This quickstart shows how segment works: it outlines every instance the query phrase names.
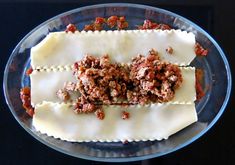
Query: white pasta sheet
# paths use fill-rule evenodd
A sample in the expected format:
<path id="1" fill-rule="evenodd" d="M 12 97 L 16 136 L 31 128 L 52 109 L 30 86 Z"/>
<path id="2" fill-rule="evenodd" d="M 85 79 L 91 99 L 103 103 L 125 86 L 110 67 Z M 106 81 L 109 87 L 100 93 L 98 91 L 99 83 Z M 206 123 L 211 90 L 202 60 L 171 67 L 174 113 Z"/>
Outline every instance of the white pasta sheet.
<path id="1" fill-rule="evenodd" d="M 47 102 L 42 103 L 44 104 L 37 104 L 35 108 L 35 113 L 33 119 L 33 125 L 37 131 L 39 131 L 53 137 L 68 141 L 79 142 L 99 141 L 104 142 L 109 142 L 126 141 L 124 140 L 132 141 L 159 140 L 166 139 L 171 135 L 197 121 L 197 116 L 194 104 L 184 105 L 156 104 L 149 106 L 131 106 L 127 108 L 124 108 L 120 106 L 104 106 L 105 116 L 104 120 L 100 120 L 93 114 L 74 114 L 71 104 L 62 104 Z M 121 114 L 123 110 L 130 112 L 130 118 L 126 120 L 121 119 Z"/>
<path id="2" fill-rule="evenodd" d="M 72 70 L 66 70 L 61 68 L 61 70 L 46 70 L 38 72 L 39 71 L 33 71 L 31 75 L 30 73 L 31 91 L 31 104 L 34 106 L 39 103 L 42 103 L 42 101 L 63 102 L 57 97 L 56 93 L 58 90 L 63 88 L 65 82 L 72 82 L 76 83 L 77 82 L 76 78 L 73 74 Z M 80 95 L 75 93 L 71 93 L 71 100 L 75 100 Z"/>
<path id="3" fill-rule="evenodd" d="M 195 36 L 193 33 L 179 30 L 128 30 L 124 31 L 100 31 L 90 32 L 92 31 L 85 32 L 85 31 L 73 33 L 58 32 L 50 33 L 37 45 L 31 49 L 31 64 L 34 69 L 41 66 L 47 66 L 70 65 L 77 61 L 82 59 L 85 54 L 90 54 L 94 56 L 100 57 L 101 55 L 108 54 L 113 61 L 117 62 L 126 63 L 130 63 L 132 58 L 137 56 L 138 54 L 147 55 L 149 50 L 153 48 L 158 51 L 160 56 L 162 60 L 184 66 L 189 64 L 195 57 L 194 47 L 195 43 Z M 173 49 L 173 54 L 171 55 L 166 53 L 166 50 L 170 45 Z"/>
<path id="4" fill-rule="evenodd" d="M 43 102 L 44 101 L 59 102 L 63 102 L 57 97 L 56 93 L 58 90 L 63 88 L 65 82 L 67 81 L 76 82 L 76 77 L 72 74 L 72 70 L 66 69 L 62 69 L 62 67 L 60 71 L 52 70 L 46 69 L 48 70 L 42 70 L 39 72 L 35 71 L 30 75 L 31 83 L 31 101 L 32 105 L 35 105 Z M 167 103 L 170 104 L 189 104 L 193 103 L 196 97 L 195 86 L 195 68 L 191 67 L 181 67 L 182 74 L 183 78 L 182 86 L 175 91 L 175 96 L 172 100 Z M 75 101 L 75 100 L 79 95 L 75 93 L 71 93 L 71 101 Z"/>

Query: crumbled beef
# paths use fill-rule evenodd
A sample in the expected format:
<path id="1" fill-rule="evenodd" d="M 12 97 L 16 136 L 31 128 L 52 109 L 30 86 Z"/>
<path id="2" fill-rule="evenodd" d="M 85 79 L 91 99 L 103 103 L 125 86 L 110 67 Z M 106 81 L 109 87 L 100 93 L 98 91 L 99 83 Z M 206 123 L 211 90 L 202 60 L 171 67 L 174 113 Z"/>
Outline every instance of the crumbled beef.
<path id="1" fill-rule="evenodd" d="M 203 48 L 198 42 L 196 42 L 195 47 L 195 54 L 199 56 L 206 56 L 208 54 L 208 50 Z"/>
<path id="2" fill-rule="evenodd" d="M 76 113 L 90 113 L 95 111 L 96 107 L 94 104 L 88 103 L 82 104 L 76 103 L 76 106 L 74 110 Z"/>
<path id="3" fill-rule="evenodd" d="M 76 89 L 76 83 L 72 82 L 65 82 L 64 85 L 64 89 L 67 91 L 75 91 Z"/>
<path id="4" fill-rule="evenodd" d="M 130 68 L 131 72 L 130 73 L 130 78 L 134 85 L 138 87 L 136 91 L 127 91 L 127 101 L 134 103 L 139 103 L 144 104 L 149 102 L 149 98 L 154 98 L 154 102 L 165 102 L 169 101 L 174 97 L 174 93 L 175 89 L 179 87 L 182 83 L 182 79 L 181 70 L 176 65 L 162 62 L 159 57 L 157 52 L 155 50 L 151 50 L 148 56 L 146 57 L 140 55 L 133 59 Z"/>
<path id="5" fill-rule="evenodd" d="M 147 75 L 148 71 L 148 67 L 142 67 L 144 68 L 140 68 L 140 69 L 137 73 L 136 79 L 137 78 L 139 80 L 143 78 Z"/>
<path id="6" fill-rule="evenodd" d="M 122 119 L 125 120 L 130 118 L 130 116 L 129 112 L 123 111 L 122 112 Z"/>
<path id="7" fill-rule="evenodd" d="M 111 28 L 115 27 L 117 23 L 118 17 L 116 16 L 110 16 L 107 20 L 107 25 Z"/>
<path id="8" fill-rule="evenodd" d="M 157 25 L 156 29 L 167 30 L 171 30 L 171 27 L 169 25 L 165 24 L 158 24 L 158 27 Z"/>
<path id="9" fill-rule="evenodd" d="M 95 112 L 96 117 L 101 120 L 103 120 L 105 118 L 105 114 L 103 110 L 101 109 L 97 109 Z"/>
<path id="10" fill-rule="evenodd" d="M 102 24 L 106 22 L 105 18 L 101 17 L 96 17 L 94 24 Z"/>
<path id="11" fill-rule="evenodd" d="M 91 30 L 92 31 L 98 30 L 98 31 L 102 30 L 106 22 L 106 19 L 101 17 L 96 17 L 95 21 L 90 24 L 86 25 L 85 26 L 83 30 L 87 31 Z"/>
<path id="12" fill-rule="evenodd" d="M 77 87 L 83 96 L 87 98 L 88 101 L 92 101 L 106 103 L 110 103 L 117 100 L 119 96 L 125 96 L 126 94 L 126 86 L 125 84 L 129 82 L 129 69 L 127 66 L 123 66 L 116 64 L 111 63 L 111 62 L 108 55 L 105 55 L 100 58 L 96 58 L 92 56 L 88 55 L 83 58 L 84 59 L 76 63 L 77 65 L 74 71 L 79 83 L 78 82 L 78 87 Z M 78 68 L 83 68 L 81 69 Z"/>
<path id="13" fill-rule="evenodd" d="M 138 29 L 142 30 L 151 29 L 157 29 L 166 30 L 170 30 L 171 29 L 169 25 L 163 24 L 159 24 L 149 20 L 144 20 L 144 21 L 143 25 L 139 26 L 138 25 Z"/>
<path id="14" fill-rule="evenodd" d="M 173 49 L 170 45 L 166 50 L 167 53 L 171 55 L 172 53 L 173 55 Z"/>
<path id="15" fill-rule="evenodd" d="M 92 113 L 96 111 L 96 109 L 100 107 L 101 106 L 94 104 L 96 103 L 92 103 L 88 102 L 86 98 L 82 96 L 78 98 L 74 107 L 74 112 L 77 113 Z"/>
<path id="16" fill-rule="evenodd" d="M 107 19 L 106 19 L 102 17 L 96 17 L 95 22 L 94 20 L 91 24 L 85 25 L 85 26 L 83 30 L 87 31 L 89 30 L 93 31 L 97 30 L 99 31 L 104 29 L 104 27 L 108 27 L 107 26 L 111 28 L 115 28 L 114 27 L 119 30 L 124 29 L 128 27 L 128 23 L 125 18 L 126 17 L 120 16 L 122 17 L 115 16 L 111 16 Z"/>
<path id="17" fill-rule="evenodd" d="M 31 67 L 26 70 L 26 75 L 29 76 L 31 76 L 29 75 L 33 72 L 33 68 Z"/>
<path id="18" fill-rule="evenodd" d="M 70 24 L 68 25 L 67 26 L 65 31 L 66 33 L 70 32 L 74 33 L 77 29 L 75 25 L 74 24 Z"/>
<path id="19" fill-rule="evenodd" d="M 128 23 L 125 18 L 126 17 L 121 16 L 123 17 L 119 17 L 119 19 L 117 21 L 117 29 L 119 30 L 124 29 L 128 27 Z"/>
<path id="20" fill-rule="evenodd" d="M 127 65 L 127 64 L 112 63 L 107 55 L 97 58 L 87 54 L 82 60 L 75 63 L 74 66 L 74 76 L 78 79 L 77 83 L 67 82 L 62 90 L 60 96 L 63 100 L 66 95 L 64 91 L 78 91 L 81 95 L 77 100 L 74 110 L 77 113 L 92 113 L 94 112 L 99 119 L 104 119 L 104 113 L 101 108 L 101 105 L 117 104 L 121 100 L 127 100 L 129 104 L 139 104 L 143 105 L 152 102 L 166 102 L 171 100 L 174 96 L 175 90 L 182 84 L 182 78 L 181 71 L 176 65 L 162 62 L 156 51 L 152 49 L 146 57 L 141 55 L 138 56 L 133 59 L 131 64 Z M 125 119 L 129 118 L 129 113 L 124 112 L 122 118 Z"/>
<path id="21" fill-rule="evenodd" d="M 96 58 L 87 54 L 83 60 L 79 61 L 74 64 L 74 74 L 78 80 L 77 83 L 67 82 L 64 85 L 64 89 L 59 90 L 57 94 L 60 99 L 65 101 L 69 99 L 69 95 L 68 91 L 79 91 L 81 95 L 77 100 L 74 110 L 77 113 L 90 113 L 94 112 L 100 120 L 104 118 L 104 113 L 101 108 L 101 104 L 116 104 L 120 98 L 126 100 L 131 104 L 139 104 L 143 105 L 152 102 L 166 102 L 171 100 L 174 96 L 175 89 L 176 89 L 182 84 L 182 77 L 180 69 L 175 65 L 162 62 L 156 50 L 150 50 L 147 57 L 140 55 L 133 59 L 131 65 L 123 64 L 111 63 L 108 55 L 105 55 L 100 58 Z M 125 112 L 122 118 L 125 119 L 129 118 L 129 114 Z"/>
<path id="22" fill-rule="evenodd" d="M 62 89 L 59 89 L 56 93 L 57 96 L 60 100 L 65 101 L 66 101 L 70 99 L 70 95 L 69 94 L 66 90 Z"/>
<path id="23" fill-rule="evenodd" d="M 20 96 L 23 106 L 23 107 L 26 111 L 26 113 L 30 115 L 32 118 L 34 114 L 34 109 L 31 104 L 31 95 L 30 88 L 28 87 L 23 87 L 20 91 Z"/>

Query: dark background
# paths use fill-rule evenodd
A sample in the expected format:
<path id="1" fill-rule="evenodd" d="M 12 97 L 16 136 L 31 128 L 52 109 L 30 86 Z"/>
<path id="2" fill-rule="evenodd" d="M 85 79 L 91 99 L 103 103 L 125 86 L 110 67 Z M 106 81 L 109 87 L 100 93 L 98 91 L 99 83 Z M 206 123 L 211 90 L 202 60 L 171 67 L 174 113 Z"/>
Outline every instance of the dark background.
<path id="1" fill-rule="evenodd" d="M 54 16 L 61 13 L 78 7 L 101 3 L 100 1 L 88 1 L 82 0 L 78 1 L 72 0 L 40 0 L 35 1 L 25 0 L 13 0 L 9 2 L 5 0 L 0 2 L 0 58 L 0 67 L 1 75 L 3 75 L 5 65 L 12 51 L 16 45 L 28 32 L 41 23 Z M 189 1 L 185 0 L 180 0 L 176 1 L 170 0 L 147 1 L 141 0 L 123 1 L 121 2 L 128 2 L 144 4 L 158 7 L 166 9 L 186 17 L 200 26 L 210 34 L 217 41 L 224 51 L 228 59 L 233 75 L 235 67 L 235 51 L 234 47 L 235 41 L 235 8 L 232 1 L 225 0 L 221 1 L 215 0 L 193 0 Z M 178 151 L 161 157 L 140 162 L 133 162 L 127 164 L 175 164 L 179 165 L 188 164 L 234 164 L 235 156 L 235 144 L 234 93 L 232 89 L 232 95 L 225 112 L 215 126 L 199 139 L 190 145 Z M 16 121 L 7 106 L 2 91 L 1 94 L 0 125 L 0 164 L 60 164 L 104 164 L 99 162 L 93 162 L 68 156 L 58 152 L 44 145 L 36 140 L 25 131 Z M 115 2 L 119 1 L 108 1 L 104 0 L 102 3 Z M 1 76 L 1 84 L 3 77 Z"/>

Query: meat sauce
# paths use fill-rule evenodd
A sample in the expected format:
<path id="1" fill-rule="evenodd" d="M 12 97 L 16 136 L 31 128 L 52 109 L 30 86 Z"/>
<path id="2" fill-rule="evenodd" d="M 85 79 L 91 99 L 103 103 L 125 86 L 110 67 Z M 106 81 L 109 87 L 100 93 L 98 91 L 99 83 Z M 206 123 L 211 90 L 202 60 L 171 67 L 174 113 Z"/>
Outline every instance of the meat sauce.
<path id="1" fill-rule="evenodd" d="M 26 111 L 26 113 L 27 113 L 32 117 L 34 113 L 34 109 L 31 105 L 30 89 L 29 87 L 25 87 L 21 89 L 20 92 L 20 96 L 23 106 L 23 107 Z"/>

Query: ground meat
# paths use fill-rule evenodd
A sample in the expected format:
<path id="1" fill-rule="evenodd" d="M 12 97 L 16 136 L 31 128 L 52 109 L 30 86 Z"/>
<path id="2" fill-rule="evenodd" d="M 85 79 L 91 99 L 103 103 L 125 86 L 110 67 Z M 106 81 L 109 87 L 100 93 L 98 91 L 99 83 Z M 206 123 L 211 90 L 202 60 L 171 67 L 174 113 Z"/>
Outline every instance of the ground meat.
<path id="1" fill-rule="evenodd" d="M 123 66 L 116 64 L 111 63 L 109 58 L 106 54 L 100 58 L 96 58 L 92 56 L 88 55 L 84 57 L 84 59 L 76 63 L 76 67 L 74 67 L 75 76 L 77 77 L 79 83 L 77 84 L 78 86 L 79 91 L 83 91 L 81 93 L 88 101 L 92 101 L 104 103 L 104 102 L 109 104 L 114 101 L 117 101 L 118 97 L 127 95 L 126 94 L 126 85 L 129 81 L 129 71 L 127 66 Z"/>
<path id="2" fill-rule="evenodd" d="M 57 96 L 60 100 L 65 101 L 66 101 L 70 99 L 70 95 L 69 94 L 66 90 L 62 89 L 59 89 L 56 93 Z"/>
<path id="3" fill-rule="evenodd" d="M 166 50 L 167 53 L 171 55 L 172 53 L 173 55 L 173 49 L 170 45 Z"/>
<path id="4" fill-rule="evenodd" d="M 143 24 L 144 25 L 138 26 L 138 29 L 142 30 L 153 29 L 169 30 L 171 29 L 169 25 L 163 24 L 159 24 L 149 20 L 145 20 Z"/>
<path id="5" fill-rule="evenodd" d="M 140 55 L 133 59 L 130 65 L 125 64 L 111 63 L 108 55 L 104 55 L 100 59 L 87 54 L 82 60 L 75 63 L 73 71 L 78 81 L 75 83 L 67 82 L 64 87 L 65 91 L 78 91 L 81 95 L 78 99 L 74 109 L 75 113 L 92 113 L 94 112 L 99 119 L 104 119 L 104 113 L 101 108 L 101 105 L 106 104 L 104 105 L 116 104 L 121 100 L 127 100 L 129 104 L 139 104 L 143 105 L 152 102 L 167 102 L 174 98 L 175 90 L 182 84 L 182 78 L 181 71 L 176 65 L 162 62 L 156 50 L 150 50 L 148 56 L 145 57 Z M 121 118 L 125 119 L 129 118 L 129 114 L 125 112 Z M 63 91 L 61 91 L 61 97 L 64 98 Z"/>
<path id="6" fill-rule="evenodd" d="M 122 112 L 122 119 L 124 120 L 129 119 L 130 115 L 129 112 L 123 111 Z"/>
<path id="7" fill-rule="evenodd" d="M 31 100 L 30 89 L 29 87 L 25 87 L 21 89 L 20 92 L 20 96 L 23 106 L 26 111 L 26 113 L 27 113 L 32 117 L 34 113 L 34 109 L 31 105 Z"/>
<path id="8" fill-rule="evenodd" d="M 96 109 L 100 107 L 100 105 L 96 105 L 95 103 L 91 103 L 87 101 L 88 100 L 84 97 L 82 96 L 78 98 L 74 107 L 74 112 L 77 113 L 92 113 L 96 111 Z"/>
<path id="9" fill-rule="evenodd" d="M 96 17 L 94 24 L 101 24 L 106 23 L 106 22 L 105 18 L 101 17 Z"/>
<path id="10" fill-rule="evenodd" d="M 201 56 L 206 56 L 208 54 L 208 50 L 204 49 L 198 42 L 196 42 L 195 47 L 195 51 L 196 55 Z"/>
<path id="11" fill-rule="evenodd" d="M 97 109 L 95 112 L 96 117 L 101 120 L 103 120 L 105 118 L 105 114 L 103 110 L 101 109 Z"/>
<path id="12" fill-rule="evenodd" d="M 75 25 L 74 24 L 70 24 L 68 25 L 67 26 L 65 31 L 66 33 L 70 32 L 74 33 L 77 29 Z"/>
<path id="13" fill-rule="evenodd" d="M 103 30 L 103 28 L 106 22 L 106 19 L 102 17 L 96 17 L 95 21 L 93 23 L 86 25 L 85 26 L 83 30 L 88 31 L 89 30 L 93 31 L 98 30 L 98 31 Z"/>
<path id="14" fill-rule="evenodd" d="M 136 103 L 144 104 L 149 102 L 149 98 L 154 98 L 153 102 L 166 102 L 171 100 L 174 96 L 174 91 L 180 86 L 182 82 L 182 78 L 181 71 L 176 65 L 162 62 L 159 57 L 157 52 L 152 49 L 147 57 L 141 56 L 134 58 L 130 67 L 131 72 L 130 73 L 130 78 L 134 85 L 138 87 L 134 91 L 129 90 L 127 93 L 127 99 L 129 102 Z"/>
<path id="15" fill-rule="evenodd" d="M 100 58 L 96 58 L 87 54 L 82 60 L 75 63 L 73 71 L 78 81 L 75 88 L 73 83 L 71 89 L 79 91 L 81 93 L 81 97 L 79 98 L 75 107 L 75 112 L 79 113 L 83 113 L 94 112 L 98 115 L 98 118 L 103 119 L 104 116 L 102 110 L 97 104 L 111 104 L 118 101 L 118 98 L 126 97 L 126 92 L 127 88 L 126 84 L 129 83 L 129 67 L 126 65 L 115 64 L 111 63 L 108 55 L 105 55 Z M 70 89 L 70 84 L 67 84 L 68 88 Z M 93 106 L 90 106 L 92 102 Z M 83 97 L 84 102 L 81 98 Z M 98 107 L 99 111 L 96 110 Z"/>
<path id="16" fill-rule="evenodd" d="M 117 23 L 118 17 L 116 16 L 110 16 L 107 20 L 107 25 L 111 28 L 115 27 Z"/>
<path id="17" fill-rule="evenodd" d="M 33 71 L 32 67 L 30 67 L 30 68 L 26 70 L 26 75 L 29 76 L 30 76 L 30 75 Z"/>
<path id="18" fill-rule="evenodd" d="M 169 25 L 165 24 L 158 24 L 158 27 L 157 25 L 156 29 L 167 30 L 171 30 L 171 27 Z"/>
<path id="19" fill-rule="evenodd" d="M 106 19 L 102 17 L 96 17 L 95 21 L 90 24 L 86 25 L 85 26 L 83 30 L 87 31 L 89 30 L 93 31 L 97 30 L 100 31 L 104 29 L 106 27 L 115 28 L 119 30 L 124 29 L 128 27 L 128 23 L 125 18 L 126 17 L 120 16 L 122 17 L 115 16 L 111 16 L 107 19 Z"/>
<path id="20" fill-rule="evenodd" d="M 162 62 L 159 57 L 157 51 L 151 49 L 148 56 L 146 57 L 140 55 L 133 59 L 131 65 L 112 64 L 108 56 L 106 54 L 99 59 L 89 55 L 84 57 L 84 59 L 76 63 L 75 74 L 78 80 L 78 88 L 84 98 L 86 98 L 88 102 L 98 102 L 102 104 L 110 104 L 114 102 L 117 102 L 119 98 L 127 99 L 130 103 L 139 104 L 146 104 L 151 101 L 156 102 L 166 102 L 171 100 L 174 96 L 175 90 L 181 85 L 182 81 L 182 77 L 180 69 L 176 65 Z"/>
<path id="21" fill-rule="evenodd" d="M 139 80 L 145 77 L 146 75 L 147 77 L 147 73 L 149 68 L 147 67 L 142 67 L 144 68 L 140 68 L 140 69 L 137 73 L 136 78 Z"/>
<path id="22" fill-rule="evenodd" d="M 65 82 L 64 85 L 64 89 L 67 91 L 75 91 L 76 89 L 76 83 L 72 82 Z"/>
<path id="23" fill-rule="evenodd" d="M 94 28 L 92 24 L 88 24 L 90 25 L 85 25 L 84 29 L 82 30 L 87 31 L 94 31 Z"/>
<path id="24" fill-rule="evenodd" d="M 76 103 L 76 106 L 74 110 L 76 113 L 90 113 L 95 111 L 96 107 L 94 104 L 88 103 L 82 104 Z"/>
<path id="25" fill-rule="evenodd" d="M 117 29 L 119 30 L 124 29 L 128 27 L 128 23 L 125 19 L 125 17 L 121 16 L 123 17 L 119 17 L 119 19 L 117 21 Z"/>

